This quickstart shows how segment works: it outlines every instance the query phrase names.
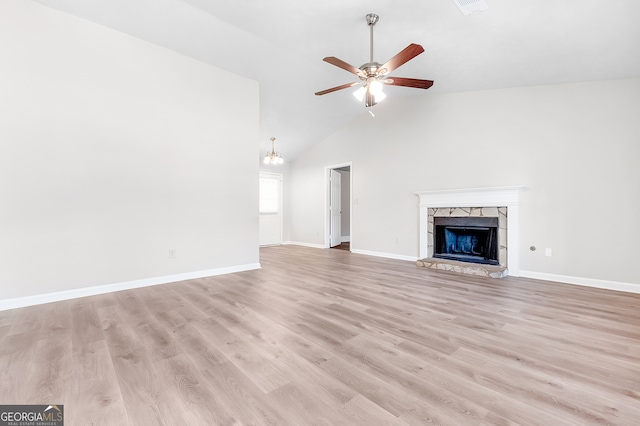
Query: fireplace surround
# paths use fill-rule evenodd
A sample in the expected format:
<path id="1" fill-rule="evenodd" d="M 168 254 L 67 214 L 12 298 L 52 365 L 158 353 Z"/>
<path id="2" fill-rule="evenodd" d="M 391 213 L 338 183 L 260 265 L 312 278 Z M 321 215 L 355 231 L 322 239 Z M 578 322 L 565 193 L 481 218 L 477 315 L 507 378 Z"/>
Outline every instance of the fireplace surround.
<path id="1" fill-rule="evenodd" d="M 499 276 L 510 275 L 519 277 L 519 196 L 524 187 L 520 186 L 505 187 L 472 188 L 464 189 L 428 191 L 422 191 L 414 193 L 420 198 L 419 210 L 420 226 L 420 257 L 422 261 L 438 260 L 434 255 L 434 230 L 436 232 L 435 217 L 443 217 L 457 218 L 462 217 L 498 217 L 499 225 L 497 240 L 498 246 L 497 261 L 492 264 L 504 267 Z M 458 249 L 462 248 L 473 253 L 479 251 L 464 246 L 465 238 L 468 244 L 472 242 L 472 238 L 463 234 Z M 452 270 L 467 269 L 474 272 L 460 272 L 478 274 L 472 262 L 468 268 L 458 268 Z M 497 276 L 489 270 L 486 276 Z"/>

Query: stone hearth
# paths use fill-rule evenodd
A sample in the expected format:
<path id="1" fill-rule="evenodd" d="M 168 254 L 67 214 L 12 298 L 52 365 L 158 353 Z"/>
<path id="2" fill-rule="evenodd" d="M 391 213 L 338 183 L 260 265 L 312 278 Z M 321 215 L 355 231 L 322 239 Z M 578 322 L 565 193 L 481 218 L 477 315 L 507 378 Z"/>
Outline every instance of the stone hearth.
<path id="1" fill-rule="evenodd" d="M 506 267 L 502 266 L 471 263 L 445 259 L 429 258 L 416 261 L 417 266 L 435 270 L 455 272 L 464 274 L 488 277 L 493 278 L 501 278 L 508 275 L 508 271 Z"/>

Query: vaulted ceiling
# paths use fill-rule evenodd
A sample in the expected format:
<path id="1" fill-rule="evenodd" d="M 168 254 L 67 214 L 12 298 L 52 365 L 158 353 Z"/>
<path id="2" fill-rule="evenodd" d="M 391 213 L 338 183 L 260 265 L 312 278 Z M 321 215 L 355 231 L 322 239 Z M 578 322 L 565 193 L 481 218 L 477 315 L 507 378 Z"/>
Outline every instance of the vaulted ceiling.
<path id="1" fill-rule="evenodd" d="M 374 59 L 381 64 L 411 43 L 422 44 L 425 52 L 395 71 L 392 75 L 435 80 L 434 86 L 426 91 L 401 87 L 386 87 L 388 97 L 427 96 L 431 94 L 636 77 L 640 75 L 640 2 L 633 0 L 611 0 L 606 2 L 591 0 L 487 0 L 488 10 L 469 16 L 463 16 L 452 0 L 325 0 L 319 1 L 283 0 L 33 0 L 40 3 L 154 43 L 257 81 L 260 85 L 260 146 L 263 153 L 270 147 L 269 136 L 277 137 L 276 148 L 291 160 L 367 110 L 345 90 L 319 97 L 313 92 L 353 81 L 355 76 L 322 61 L 324 56 L 335 56 L 357 67 L 369 61 L 369 31 L 364 16 L 371 11 L 381 16 L 376 26 Z"/>

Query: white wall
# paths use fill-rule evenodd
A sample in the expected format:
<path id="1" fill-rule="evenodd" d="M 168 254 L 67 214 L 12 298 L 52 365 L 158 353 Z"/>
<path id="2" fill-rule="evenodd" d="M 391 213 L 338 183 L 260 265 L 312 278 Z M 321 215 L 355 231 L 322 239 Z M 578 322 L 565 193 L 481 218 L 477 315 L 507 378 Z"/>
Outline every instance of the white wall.
<path id="1" fill-rule="evenodd" d="M 2 0 L 0 8 L 0 300 L 163 276 L 258 264 L 258 169 L 255 159 L 258 148 L 258 84 L 203 63 L 106 28 L 24 0 Z M 176 249 L 176 259 L 169 259 L 169 249 Z"/>
<path id="2" fill-rule="evenodd" d="M 324 210 L 325 206 L 324 195 L 325 176 L 323 167 L 338 163 L 329 161 L 329 158 L 338 157 L 342 158 L 346 155 L 330 155 L 326 150 L 326 145 L 322 144 L 304 156 L 293 161 L 290 166 L 290 183 L 289 187 L 290 213 L 285 221 L 289 223 L 290 241 L 315 245 L 324 248 Z M 319 153 L 321 158 L 313 158 L 314 153 Z"/>
<path id="3" fill-rule="evenodd" d="M 353 161 L 353 209 L 351 233 L 356 250 L 411 257 L 418 257 L 418 199 L 414 191 L 428 190 L 525 185 L 521 203 L 521 270 L 538 273 L 640 284 L 640 270 L 636 267 L 640 226 L 637 216 L 640 208 L 640 79 L 510 89 L 454 94 L 427 93 L 419 97 L 399 98 L 401 89 L 389 89 L 389 98 L 376 107 L 375 119 L 366 113 L 291 164 L 292 192 L 291 232 L 293 240 L 321 245 L 323 221 L 323 167 Z M 543 256 L 546 247 L 553 249 L 553 257 Z M 605 259 L 604 249 L 613 249 L 613 255 Z M 615 221 L 619 225 L 611 230 L 605 229 Z M 528 251 L 531 245 L 538 246 L 537 252 Z"/>

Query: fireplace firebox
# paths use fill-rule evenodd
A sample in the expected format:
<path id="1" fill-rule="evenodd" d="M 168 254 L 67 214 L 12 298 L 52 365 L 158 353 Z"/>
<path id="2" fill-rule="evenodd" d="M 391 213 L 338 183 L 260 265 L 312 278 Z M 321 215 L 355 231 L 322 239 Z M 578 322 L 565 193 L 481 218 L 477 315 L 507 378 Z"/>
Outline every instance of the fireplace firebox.
<path id="1" fill-rule="evenodd" d="M 434 217 L 434 257 L 474 263 L 498 265 L 498 217 Z"/>

